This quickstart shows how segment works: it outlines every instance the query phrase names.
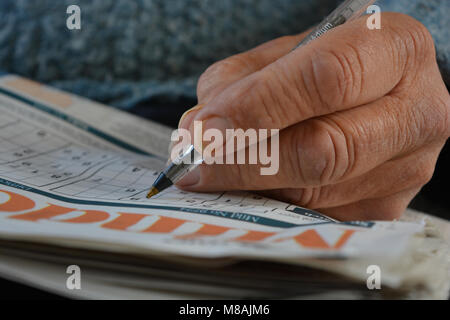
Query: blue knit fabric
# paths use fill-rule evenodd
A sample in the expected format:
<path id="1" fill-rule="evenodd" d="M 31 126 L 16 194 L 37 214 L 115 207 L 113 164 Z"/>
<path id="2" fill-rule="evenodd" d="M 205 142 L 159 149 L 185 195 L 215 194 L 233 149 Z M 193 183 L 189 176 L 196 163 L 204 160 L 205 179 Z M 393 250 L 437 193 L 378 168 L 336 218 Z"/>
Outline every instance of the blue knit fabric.
<path id="1" fill-rule="evenodd" d="M 195 87 L 198 76 L 213 62 L 279 36 L 298 33 L 317 22 L 333 9 L 340 1 L 330 0 L 124 0 L 0 0 L 0 70 L 25 76 L 80 95 L 125 109 L 148 103 L 148 109 L 154 100 L 165 100 L 169 106 L 171 101 L 186 98 L 195 99 Z M 378 2 L 383 11 L 397 11 L 409 14 L 421 21 L 429 28 L 436 42 L 439 62 L 446 81 L 450 79 L 450 50 L 448 18 L 450 14 L 450 0 L 385 0 Z M 71 31 L 66 28 L 66 7 L 75 3 L 81 7 L 81 31 Z"/>

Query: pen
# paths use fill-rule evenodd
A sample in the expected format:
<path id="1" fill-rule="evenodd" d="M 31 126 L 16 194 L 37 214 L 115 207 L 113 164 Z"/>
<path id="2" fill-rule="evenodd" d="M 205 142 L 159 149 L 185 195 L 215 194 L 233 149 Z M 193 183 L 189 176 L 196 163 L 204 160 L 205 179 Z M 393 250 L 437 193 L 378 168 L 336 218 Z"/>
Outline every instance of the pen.
<path id="1" fill-rule="evenodd" d="M 367 7 L 374 3 L 376 0 L 346 0 L 339 6 L 327 17 L 309 34 L 292 50 L 294 50 L 305 45 L 318 38 L 329 31 L 335 28 L 359 17 L 366 11 Z M 151 189 L 146 198 L 151 198 L 179 181 L 203 162 L 201 154 L 195 150 L 194 146 L 191 145 L 181 153 L 179 157 L 168 165 L 165 170 L 161 173 L 153 184 Z"/>

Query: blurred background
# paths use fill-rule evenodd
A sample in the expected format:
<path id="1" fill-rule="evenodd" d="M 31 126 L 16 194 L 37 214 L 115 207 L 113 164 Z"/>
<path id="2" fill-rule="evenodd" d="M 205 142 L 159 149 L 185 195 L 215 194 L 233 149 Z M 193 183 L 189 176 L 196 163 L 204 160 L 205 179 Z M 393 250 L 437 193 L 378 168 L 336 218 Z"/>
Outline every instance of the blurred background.
<path id="1" fill-rule="evenodd" d="M 0 0 L 0 72 L 17 74 L 136 114 L 175 127 L 183 112 L 196 104 L 196 83 L 200 74 L 212 63 L 280 36 L 299 33 L 319 21 L 342 1 L 335 0 L 118 0 Z M 449 30 L 450 0 L 384 0 L 376 2 L 383 11 L 397 11 L 412 15 L 427 26 L 435 39 L 440 67 L 447 86 L 450 82 L 450 39 Z M 450 148 L 448 144 L 440 158 L 435 176 L 412 203 L 412 207 L 450 219 L 450 195 L 449 184 Z M 68 5 L 78 5 L 81 10 L 81 30 L 69 30 L 65 23 L 69 16 L 66 12 Z"/>

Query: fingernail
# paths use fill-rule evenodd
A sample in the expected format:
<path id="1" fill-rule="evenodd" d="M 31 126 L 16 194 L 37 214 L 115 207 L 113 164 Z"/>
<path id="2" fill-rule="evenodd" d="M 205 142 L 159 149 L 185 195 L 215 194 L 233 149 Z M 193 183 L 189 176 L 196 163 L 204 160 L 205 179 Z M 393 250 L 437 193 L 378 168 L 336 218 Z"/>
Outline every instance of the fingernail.
<path id="1" fill-rule="evenodd" d="M 184 119 L 190 114 L 195 111 L 198 111 L 204 107 L 204 105 L 203 104 L 199 104 L 188 110 L 183 114 L 179 121 L 179 123 L 178 127 L 180 128 Z"/>
<path id="2" fill-rule="evenodd" d="M 199 168 L 197 168 L 192 171 L 193 172 L 188 173 L 185 177 L 178 182 L 177 185 L 181 187 L 187 187 L 192 186 L 196 184 L 200 181 L 200 172 Z"/>

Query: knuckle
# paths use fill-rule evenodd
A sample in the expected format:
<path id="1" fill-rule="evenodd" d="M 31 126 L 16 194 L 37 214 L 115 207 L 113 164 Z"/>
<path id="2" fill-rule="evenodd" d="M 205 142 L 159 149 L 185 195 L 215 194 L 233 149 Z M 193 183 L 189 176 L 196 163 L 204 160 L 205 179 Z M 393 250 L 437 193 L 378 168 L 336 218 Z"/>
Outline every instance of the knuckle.
<path id="1" fill-rule="evenodd" d="M 410 16 L 404 14 L 396 13 L 390 20 L 390 24 L 391 30 L 398 34 L 407 52 L 407 60 L 415 65 L 423 65 L 425 61 L 431 60 L 435 60 L 435 50 L 434 41 L 431 34 L 423 24 Z"/>
<path id="2" fill-rule="evenodd" d="M 419 112 L 410 112 L 416 115 L 416 118 L 420 118 L 420 126 L 417 127 L 421 130 L 421 136 L 425 136 L 425 140 L 440 141 L 448 139 L 450 132 L 450 97 L 447 92 L 441 93 L 431 89 L 432 94 L 415 100 L 415 109 L 419 109 Z"/>
<path id="3" fill-rule="evenodd" d="M 310 96 L 306 97 L 303 93 L 309 94 L 308 90 L 304 88 L 303 73 L 300 68 L 294 66 L 288 61 L 284 61 L 278 60 L 265 68 L 257 72 L 257 78 L 254 88 L 254 92 L 259 96 L 259 100 L 268 115 L 266 119 L 261 118 L 261 125 L 264 127 L 276 128 L 287 127 L 295 123 L 300 119 L 306 119 L 315 115 L 315 110 L 313 110 Z"/>
<path id="4" fill-rule="evenodd" d="M 421 187 L 427 184 L 432 178 L 434 174 L 435 168 L 434 164 L 430 161 L 425 161 L 420 164 L 416 166 L 415 166 L 414 174 L 415 186 L 417 186 Z"/>
<path id="5" fill-rule="evenodd" d="M 311 58 L 309 76 L 306 77 L 306 85 L 309 92 L 315 93 L 317 102 L 324 108 L 323 113 L 328 113 L 334 110 L 335 106 L 344 104 L 357 86 L 356 81 L 356 76 L 360 71 L 360 67 L 354 53 L 345 53 L 355 49 L 343 50 L 342 53 L 331 49 L 324 51 L 318 52 L 315 58 Z"/>
<path id="6" fill-rule="evenodd" d="M 302 199 L 302 200 L 304 204 L 303 206 L 310 209 L 317 209 L 326 207 L 329 203 L 330 202 L 328 196 L 327 198 L 328 193 L 326 187 L 314 187 L 316 188 L 311 188 L 309 193 L 305 193 L 305 195 Z"/>
<path id="7" fill-rule="evenodd" d="M 348 155 L 346 139 L 340 130 L 336 129 L 324 121 L 316 119 L 305 122 L 304 128 L 296 137 L 297 140 L 295 144 L 297 153 L 296 158 L 297 165 L 296 170 L 307 185 L 316 186 L 321 186 L 341 180 L 346 174 L 351 166 Z"/>
<path id="8" fill-rule="evenodd" d="M 417 20 L 408 16 L 410 27 L 406 29 L 409 30 L 410 40 L 413 44 L 415 50 L 414 52 L 417 59 L 423 60 L 420 58 L 426 58 L 432 56 L 434 59 L 435 53 L 434 41 L 431 34 L 425 26 Z"/>
<path id="9" fill-rule="evenodd" d="M 313 126 L 307 125 L 303 130 L 294 137 L 294 144 L 296 152 L 295 157 L 296 161 L 291 165 L 295 168 L 292 172 L 297 172 L 296 176 L 300 176 L 305 184 L 305 186 L 318 186 L 322 184 L 322 178 L 324 173 L 330 165 L 330 161 L 335 157 L 328 154 L 326 156 L 323 150 L 329 150 L 328 145 L 329 141 L 327 135 L 316 131 Z"/>
<path id="10" fill-rule="evenodd" d="M 438 152 L 437 147 L 433 146 L 430 150 L 427 148 L 409 155 L 406 159 L 406 162 L 402 160 L 397 160 L 399 161 L 395 166 L 394 173 L 396 179 L 391 182 L 397 187 L 402 190 L 404 189 L 421 188 L 431 180 L 434 174 L 436 162 L 437 162 Z M 386 190 L 390 192 L 392 190 Z"/>
<path id="11" fill-rule="evenodd" d="M 267 68 L 258 72 L 256 80 L 251 89 L 247 97 L 254 106 L 252 107 L 263 109 L 257 113 L 261 116 L 257 120 L 259 128 L 279 128 L 283 123 L 286 115 L 282 114 L 285 107 L 282 100 L 279 89 L 280 87 L 280 79 L 278 74 L 270 68 Z"/>
<path id="12" fill-rule="evenodd" d="M 352 140 L 343 127 L 338 121 L 331 118 L 323 118 L 319 119 L 313 120 L 314 126 L 314 131 L 317 132 L 317 137 L 315 143 L 317 143 L 323 147 L 322 154 L 322 159 L 325 159 L 327 165 L 322 173 L 321 180 L 322 185 L 331 182 L 338 182 L 348 175 L 352 170 L 354 164 L 355 154 L 354 145 Z"/>
<path id="13" fill-rule="evenodd" d="M 361 93 L 363 82 L 363 59 L 361 49 L 355 46 L 350 43 L 346 43 L 342 50 L 342 53 L 334 53 L 337 70 L 342 70 L 343 74 L 338 76 L 341 84 L 341 89 L 338 94 L 341 99 L 340 103 L 346 105 L 351 101 L 356 100 Z"/>

